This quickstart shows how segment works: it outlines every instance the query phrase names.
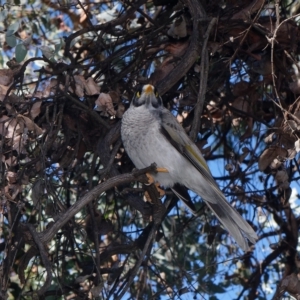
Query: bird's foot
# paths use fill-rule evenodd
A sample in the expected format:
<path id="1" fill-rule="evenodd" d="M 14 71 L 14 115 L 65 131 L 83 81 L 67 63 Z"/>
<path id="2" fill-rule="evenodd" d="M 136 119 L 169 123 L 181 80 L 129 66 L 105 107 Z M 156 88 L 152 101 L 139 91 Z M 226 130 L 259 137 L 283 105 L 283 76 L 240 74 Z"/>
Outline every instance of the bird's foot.
<path id="1" fill-rule="evenodd" d="M 155 183 L 155 179 L 153 177 L 150 173 L 146 173 L 146 175 L 148 179 L 148 184 L 145 185 L 148 185 L 155 184 L 156 189 L 159 195 L 159 198 L 161 198 L 165 195 L 165 191 L 164 190 L 160 188 L 160 184 L 159 183 Z M 156 172 L 166 173 L 170 172 L 165 168 L 156 168 Z M 146 199 L 151 203 L 151 199 L 147 191 L 145 194 Z"/>
<path id="2" fill-rule="evenodd" d="M 158 193 L 158 197 L 161 199 L 165 194 L 165 191 L 164 190 L 160 188 L 160 184 L 158 183 L 154 183 L 155 185 L 155 187 Z M 147 190 L 145 193 L 145 197 L 147 201 L 148 202 L 153 203 L 152 199 L 149 194 Z"/>
<path id="3" fill-rule="evenodd" d="M 148 179 L 148 183 L 145 185 L 150 185 L 154 183 L 155 181 L 153 177 L 150 173 L 146 173 L 147 179 Z"/>
<path id="4" fill-rule="evenodd" d="M 165 194 L 165 190 L 164 190 L 160 188 L 160 184 L 159 183 L 155 183 L 155 185 L 161 199 Z"/>

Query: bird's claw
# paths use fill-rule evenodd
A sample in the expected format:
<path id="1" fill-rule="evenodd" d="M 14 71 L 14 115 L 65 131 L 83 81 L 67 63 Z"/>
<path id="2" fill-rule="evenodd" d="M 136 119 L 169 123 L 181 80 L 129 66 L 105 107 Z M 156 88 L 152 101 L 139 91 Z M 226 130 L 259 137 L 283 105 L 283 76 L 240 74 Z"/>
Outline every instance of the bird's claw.
<path id="1" fill-rule="evenodd" d="M 160 200 L 165 194 L 165 192 L 162 188 L 161 190 L 159 183 L 155 183 L 155 186 L 157 191 L 159 195 Z M 148 192 L 146 190 L 145 195 L 145 197 L 148 202 L 152 203 L 152 200 Z"/>

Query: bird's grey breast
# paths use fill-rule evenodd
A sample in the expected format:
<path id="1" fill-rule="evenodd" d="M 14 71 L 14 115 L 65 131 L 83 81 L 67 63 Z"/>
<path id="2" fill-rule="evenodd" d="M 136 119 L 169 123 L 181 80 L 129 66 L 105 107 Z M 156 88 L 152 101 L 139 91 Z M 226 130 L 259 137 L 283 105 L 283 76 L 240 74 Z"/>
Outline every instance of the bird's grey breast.
<path id="1" fill-rule="evenodd" d="M 124 146 L 127 153 L 137 168 L 141 168 L 146 167 L 155 162 L 155 154 L 152 150 L 156 143 L 157 136 L 160 130 L 160 126 L 159 112 L 153 112 L 149 109 L 144 106 L 136 107 L 132 106 L 124 113 L 122 121 L 121 133 Z"/>

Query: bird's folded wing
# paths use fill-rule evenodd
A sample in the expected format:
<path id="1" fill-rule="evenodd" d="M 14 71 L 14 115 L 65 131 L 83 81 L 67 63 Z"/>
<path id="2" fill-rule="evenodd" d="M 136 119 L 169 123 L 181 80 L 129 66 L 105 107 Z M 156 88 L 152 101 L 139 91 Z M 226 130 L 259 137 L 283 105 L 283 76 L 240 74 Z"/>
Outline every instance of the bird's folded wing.
<path id="1" fill-rule="evenodd" d="M 218 194 L 222 195 L 222 193 L 217 185 L 210 172 L 206 162 L 202 154 L 198 148 L 191 140 L 186 133 L 181 125 L 177 121 L 170 111 L 164 108 L 162 111 L 161 118 L 162 132 L 165 136 L 176 149 L 185 157 L 189 160 L 192 164 L 201 174 Z M 207 201 L 214 202 L 215 199 L 208 199 Z"/>

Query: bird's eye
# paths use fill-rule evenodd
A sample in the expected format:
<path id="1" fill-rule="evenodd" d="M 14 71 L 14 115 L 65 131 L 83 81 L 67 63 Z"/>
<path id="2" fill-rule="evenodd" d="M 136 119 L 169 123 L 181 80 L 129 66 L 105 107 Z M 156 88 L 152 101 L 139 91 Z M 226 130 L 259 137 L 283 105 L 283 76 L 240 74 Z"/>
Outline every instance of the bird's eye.
<path id="1" fill-rule="evenodd" d="M 154 91 L 155 97 L 159 97 L 159 95 L 156 89 Z"/>

